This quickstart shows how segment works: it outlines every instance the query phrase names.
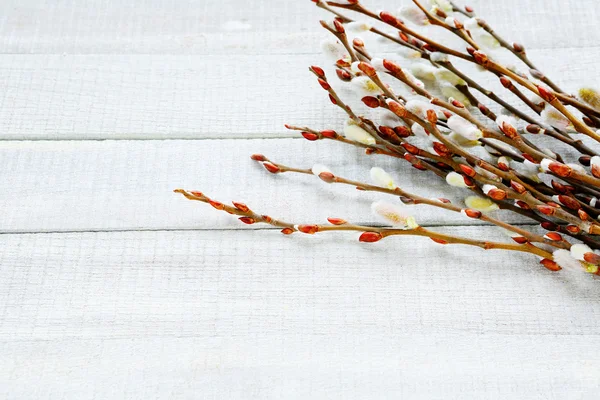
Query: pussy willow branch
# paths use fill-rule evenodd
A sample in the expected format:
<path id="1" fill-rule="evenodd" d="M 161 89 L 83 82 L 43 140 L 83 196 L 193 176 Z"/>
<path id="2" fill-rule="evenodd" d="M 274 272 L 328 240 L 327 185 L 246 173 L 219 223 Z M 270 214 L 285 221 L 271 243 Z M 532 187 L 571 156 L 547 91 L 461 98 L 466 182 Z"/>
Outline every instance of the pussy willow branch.
<path id="1" fill-rule="evenodd" d="M 437 64 L 447 69 L 466 81 L 469 86 L 477 90 L 512 113 L 524 120 L 544 128 L 544 133 L 573 147 L 584 154 L 597 155 L 597 153 L 584 144 L 581 140 L 577 140 L 570 138 L 567 134 L 547 125 L 533 119 L 508 103 L 504 101 L 493 92 L 482 87 L 469 77 L 457 68 L 449 61 L 445 62 L 437 62 Z M 395 43 L 409 48 L 420 53 L 423 58 L 429 59 L 429 54 L 428 52 L 409 43 L 407 41 L 401 40 L 374 27 L 370 27 L 370 31 Z M 521 99 L 537 113 L 540 114 L 540 109 L 529 101 L 516 86 L 507 79 L 502 83 L 511 91 Z M 344 22 L 353 22 L 354 20 L 330 7 L 323 1 L 318 1 L 317 6 L 334 14 Z M 504 76 L 495 74 L 501 78 Z M 471 13 L 464 13 L 466 15 Z"/>
<path id="2" fill-rule="evenodd" d="M 368 235 L 364 241 L 377 241 L 390 236 L 420 236 L 427 237 L 441 244 L 460 244 L 478 247 L 485 250 L 497 249 L 529 253 L 550 260 L 553 254 L 529 243 L 521 244 L 511 244 L 498 242 L 477 240 L 435 232 L 421 227 L 417 227 L 413 229 L 399 229 L 383 227 L 367 226 L 349 224 L 341 220 L 342 224 L 338 225 L 330 225 L 308 224 L 298 225 L 273 219 L 269 216 L 257 214 L 242 203 L 234 203 L 234 207 L 214 200 L 199 192 L 192 192 L 176 188 L 175 193 L 180 193 L 188 199 L 209 204 L 216 209 L 235 215 L 239 215 L 241 221 L 247 224 L 264 223 L 283 228 L 282 233 L 291 234 L 297 231 L 308 234 L 314 234 L 318 232 L 339 231 L 353 231 L 376 234 L 370 239 Z"/>
<path id="3" fill-rule="evenodd" d="M 562 101 L 577 108 L 583 112 L 590 112 L 596 116 L 600 116 L 600 111 L 584 104 L 569 96 L 539 87 L 528 80 L 514 73 L 507 68 L 494 61 L 489 60 L 487 56 L 473 48 L 473 56 L 453 50 L 442 45 L 432 39 L 425 37 L 412 30 L 391 14 L 383 12 L 378 15 L 365 7 L 361 3 L 347 4 L 341 4 L 333 2 L 326 2 L 329 6 L 348 9 L 362 14 L 369 17 L 387 24 L 428 44 L 433 51 L 437 51 L 463 59 L 470 62 L 478 64 L 494 74 L 505 75 L 516 81 L 521 85 L 540 97 L 544 98 L 546 94 L 556 97 L 560 99 L 559 104 L 550 103 L 560 112 L 572 122 L 577 131 L 595 139 L 596 141 L 600 141 L 600 136 L 588 127 L 565 108 L 560 101 Z"/>
<path id="4" fill-rule="evenodd" d="M 454 205 L 448 200 L 430 199 L 408 192 L 399 187 L 391 189 L 373 185 L 363 182 L 351 180 L 334 174 L 333 177 L 327 176 L 326 182 L 343 184 L 353 186 L 363 191 L 378 192 L 401 197 L 406 204 L 412 204 L 416 205 L 420 204 L 429 205 L 429 206 L 467 215 L 469 218 L 478 219 L 482 221 L 491 223 L 506 230 L 516 233 L 521 237 L 514 238 L 521 243 L 520 239 L 524 238 L 531 242 L 543 243 L 557 248 L 568 249 L 572 246 L 565 238 L 557 241 L 545 238 L 541 236 L 497 219 L 478 211 L 462 208 Z M 305 169 L 286 166 L 275 162 L 269 159 L 270 163 L 278 167 L 280 173 L 290 172 L 320 177 L 314 173 L 311 169 Z M 409 203 L 406 199 L 410 199 Z"/>

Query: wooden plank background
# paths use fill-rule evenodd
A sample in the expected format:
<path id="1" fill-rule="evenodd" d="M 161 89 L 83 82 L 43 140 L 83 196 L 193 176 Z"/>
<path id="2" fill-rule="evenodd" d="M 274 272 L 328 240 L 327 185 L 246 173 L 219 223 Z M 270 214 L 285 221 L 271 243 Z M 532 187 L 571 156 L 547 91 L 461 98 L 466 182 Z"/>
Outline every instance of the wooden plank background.
<path id="1" fill-rule="evenodd" d="M 319 221 L 331 215 L 369 222 L 369 202 L 382 197 L 300 176 L 271 176 L 248 159 L 249 154 L 260 151 L 279 161 L 305 167 L 324 161 L 343 176 L 366 180 L 372 165 L 390 169 L 403 187 L 430 196 L 443 196 L 458 200 L 464 195 L 433 179 L 424 189 L 421 174 L 384 158 L 370 157 L 336 143 L 310 143 L 285 131 L 284 122 L 339 128 L 343 120 L 305 69 L 309 65 L 323 62 L 317 44 L 327 35 L 316 27 L 323 14 L 308 1 L 191 1 L 143 0 L 132 2 L 7 0 L 0 4 L 0 395 L 8 399 L 166 398 L 213 399 L 389 399 L 597 399 L 600 325 L 598 279 L 549 273 L 526 255 L 479 251 L 458 246 L 436 246 L 426 239 L 395 239 L 374 245 L 360 245 L 353 234 L 284 237 L 271 229 L 240 226 L 235 219 L 204 205 L 185 201 L 171 192 L 176 187 L 199 189 L 217 198 L 242 200 L 273 215 L 300 222 Z M 598 8 L 593 1 L 542 0 L 490 2 L 475 0 L 470 2 L 500 32 L 527 45 L 530 56 L 565 88 L 574 92 L 581 83 L 600 85 Z M 417 210 L 420 223 L 445 231 L 475 237 L 496 237 L 499 231 L 453 214 Z M 374 7 L 397 9 L 398 3 L 383 0 Z M 503 90 L 494 79 L 480 75 L 493 90 Z"/>

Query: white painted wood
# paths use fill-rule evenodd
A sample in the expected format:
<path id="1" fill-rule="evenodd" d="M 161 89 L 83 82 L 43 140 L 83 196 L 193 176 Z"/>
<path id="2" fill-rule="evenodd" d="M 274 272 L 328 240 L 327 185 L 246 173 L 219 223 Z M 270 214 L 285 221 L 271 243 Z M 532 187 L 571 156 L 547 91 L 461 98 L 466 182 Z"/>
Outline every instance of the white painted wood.
<path id="1" fill-rule="evenodd" d="M 305 123 L 315 127 L 339 127 L 342 119 L 304 68 L 323 61 L 315 47 L 325 34 L 314 31 L 319 14 L 309 1 L 189 1 L 144 0 L 133 2 L 7 0 L 0 5 L 0 171 L 0 397 L 10 399 L 164 398 L 253 399 L 586 399 L 597 399 L 600 325 L 598 277 L 546 272 L 532 256 L 436 245 L 425 239 L 394 238 L 372 245 L 356 243 L 357 233 L 286 237 L 273 230 L 248 231 L 232 217 L 170 193 L 174 187 L 196 188 L 225 201 L 232 198 L 288 219 L 319 221 L 330 215 L 370 221 L 369 201 L 381 197 L 299 176 L 272 176 L 248 160 L 248 154 L 259 151 L 300 167 L 323 161 L 345 176 L 367 179 L 370 166 L 391 168 L 397 164 L 384 158 L 363 158 L 359 151 L 338 145 L 285 139 L 284 122 Z M 584 80 L 597 85 L 598 38 L 598 7 L 588 0 L 475 1 L 470 3 L 505 36 L 527 44 L 532 59 L 571 92 Z M 416 215 L 422 224 L 472 224 L 451 214 L 438 215 L 425 208 Z M 438 229 L 481 238 L 499 237 L 493 227 L 458 226 Z M 396 176 L 405 189 L 423 188 L 423 175 L 403 165 Z M 12 234 L 7 232 L 138 230 L 143 231 Z M 432 197 L 442 187 L 434 179 L 421 193 Z M 85 139 L 185 139 L 199 140 L 90 141 Z"/>
<path id="2" fill-rule="evenodd" d="M 246 227 L 234 218 L 205 204 L 189 201 L 171 191 L 176 188 L 199 190 L 220 201 L 243 201 L 259 212 L 296 223 L 320 222 L 331 216 L 342 217 L 357 222 L 374 220 L 370 210 L 371 202 L 378 199 L 400 202 L 395 197 L 384 194 L 356 191 L 353 186 L 327 184 L 314 177 L 294 174 L 273 175 L 248 157 L 253 153 L 263 153 L 274 161 L 302 168 L 310 168 L 316 163 L 325 163 L 340 176 L 371 183 L 368 170 L 376 165 L 389 171 L 403 188 L 427 197 L 447 197 L 459 203 L 472 192 L 451 187 L 435 175 L 413 169 L 406 161 L 382 156 L 367 156 L 359 149 L 330 141 L 310 142 L 303 139 L 270 139 L 266 140 L 137 141 L 100 141 L 68 142 L 36 141 L 0 142 L 0 179 L 7 189 L 0 193 L 0 232 L 27 232 L 144 229 L 242 229 Z M 414 212 L 420 224 L 471 224 L 477 222 L 460 214 L 415 205 Z M 500 212 L 500 216 L 510 221 L 524 221 L 518 217 Z"/>
<path id="3" fill-rule="evenodd" d="M 309 0 L 263 1 L 214 0 L 194 1 L 145 0 L 124 4 L 118 1 L 89 1 L 65 0 L 61 1 L 7 0 L 0 3 L 0 53 L 107 54 L 233 54 L 240 53 L 263 54 L 294 54 L 313 51 L 321 36 L 314 33 L 318 26 L 318 18 L 331 18 L 328 13 L 320 12 Z M 525 3 L 519 0 L 497 1 L 474 0 L 467 2 L 478 10 L 479 14 L 510 40 L 523 42 L 531 48 L 551 48 L 596 46 L 600 38 L 595 21 L 599 19 L 598 9 L 591 2 L 571 0 L 530 0 Z M 363 2 L 374 10 L 383 9 L 394 10 L 410 1 L 375 0 Z"/>
<path id="4" fill-rule="evenodd" d="M 0 60 L 0 139 L 105 139 L 275 137 L 288 136 L 283 123 L 306 124 L 317 128 L 334 127 L 344 119 L 344 114 L 329 102 L 327 96 L 307 69 L 310 64 L 325 65 L 324 57 L 318 54 L 284 56 L 158 56 L 88 55 L 82 56 L 40 55 L 5 55 Z M 577 49 L 546 51 L 531 51 L 530 57 L 546 67 L 545 72 L 568 90 L 574 92 L 584 83 L 600 85 L 600 77 L 594 74 L 600 51 L 599 47 L 582 52 Z M 476 71 L 472 65 L 465 68 L 489 88 L 503 94 L 512 104 L 520 106 L 518 99 L 500 85 L 495 76 Z M 332 81 L 345 99 L 359 111 L 367 112 L 356 94 L 345 90 L 349 87 L 332 76 Z M 512 57 L 503 57 L 513 62 Z"/>
<path id="5" fill-rule="evenodd" d="M 356 244 L 356 234 L 279 236 L 276 231 L 252 232 L 204 232 L 144 232 L 0 235 L 0 275 L 0 392 L 7 398 L 165 398 L 391 398 L 459 399 L 467 393 L 482 398 L 593 398 L 598 389 L 600 319 L 598 281 L 589 275 L 580 280 L 567 273 L 554 274 L 540 267 L 530 256 L 432 244 L 428 239 L 391 238 L 377 244 Z M 453 228 L 446 231 L 488 238 L 494 233 L 488 228 Z M 480 256 L 486 263 L 471 262 Z"/>

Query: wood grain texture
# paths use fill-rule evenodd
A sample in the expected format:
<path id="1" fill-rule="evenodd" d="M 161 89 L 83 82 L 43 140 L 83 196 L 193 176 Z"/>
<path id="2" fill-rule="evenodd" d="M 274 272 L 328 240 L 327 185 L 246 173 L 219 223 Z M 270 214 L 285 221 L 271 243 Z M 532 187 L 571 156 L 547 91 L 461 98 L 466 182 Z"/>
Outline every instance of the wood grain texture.
<path id="1" fill-rule="evenodd" d="M 398 198 L 385 194 L 361 192 L 351 186 L 326 184 L 316 177 L 294 174 L 273 175 L 248 157 L 253 153 L 262 153 L 281 163 L 302 168 L 311 168 L 315 163 L 324 162 L 341 176 L 371 183 L 369 172 L 371 167 L 379 166 L 390 172 L 404 189 L 429 197 L 448 197 L 458 204 L 472 192 L 451 187 L 435 175 L 413 169 L 406 161 L 382 156 L 366 156 L 360 149 L 329 141 L 315 143 L 300 139 L 267 139 L 261 140 L 141 141 L 110 141 L 58 142 L 46 141 L 0 142 L 0 179 L 10 190 L 0 192 L 0 207 L 11 212 L 0 213 L 0 232 L 28 232 L 151 229 L 246 229 L 236 218 L 198 202 L 191 202 L 172 192 L 176 187 L 202 191 L 213 198 L 225 202 L 233 200 L 245 202 L 256 211 L 296 223 L 324 222 L 328 216 L 342 217 L 355 222 L 374 222 L 369 207 L 378 198 L 399 204 Z M 422 225 L 467 225 L 479 222 L 459 214 L 424 206 L 414 206 L 414 214 Z M 499 212 L 502 217 L 515 222 L 523 219 Z M 423 186 L 423 178 L 429 183 Z"/>
<path id="2" fill-rule="evenodd" d="M 269 55 L 260 57 L 239 55 L 221 56 L 135 55 L 5 55 L 0 61 L 0 139 L 80 140 L 85 139 L 154 139 L 279 137 L 288 136 L 283 123 L 306 124 L 318 129 L 340 127 L 345 115 L 332 105 L 307 69 L 309 65 L 325 63 L 322 55 L 316 53 L 281 56 Z M 581 84 L 600 85 L 600 78 L 592 72 L 600 55 L 600 47 L 582 52 L 576 49 L 561 49 L 553 51 L 530 51 L 531 58 L 546 66 L 545 72 L 570 92 L 575 92 Z M 478 77 L 478 81 L 505 97 L 514 105 L 520 105 L 518 99 L 501 86 L 494 75 L 477 71 L 473 66 L 467 65 L 465 70 Z M 368 112 L 354 93 L 349 92 L 348 85 L 331 78 L 341 95 L 357 110 Z M 513 58 L 499 53 L 511 63 Z M 494 109 L 494 103 L 483 101 Z M 403 84 L 393 83 L 398 90 Z"/>
<path id="3" fill-rule="evenodd" d="M 304 67 L 323 62 L 317 44 L 326 34 L 315 29 L 322 14 L 308 1 L 209 0 L 61 1 L 11 0 L 0 2 L 0 288 L 0 398 L 13 399 L 362 399 L 596 399 L 599 389 L 600 295 L 598 277 L 548 272 L 528 255 L 437 245 L 426 239 L 392 238 L 373 245 L 357 244 L 357 233 L 286 237 L 271 229 L 251 231 L 230 216 L 172 194 L 173 187 L 196 188 L 225 201 L 236 199 L 286 219 L 320 221 L 331 215 L 359 221 L 370 220 L 370 202 L 385 196 L 360 193 L 349 187 L 327 185 L 311 177 L 270 175 L 247 157 L 261 151 L 279 161 L 305 167 L 323 161 L 337 173 L 366 181 L 371 165 L 389 169 L 404 188 L 459 201 L 464 194 L 432 179 L 423 190 L 423 174 L 383 157 L 364 158 L 360 151 L 337 144 L 291 139 L 282 126 L 287 122 L 340 129 L 342 120 Z M 600 85 L 596 68 L 599 52 L 598 7 L 590 0 L 472 1 L 472 5 L 506 38 L 527 44 L 530 56 L 570 92 L 583 82 Z M 416 208 L 417 218 L 424 225 L 452 224 L 437 230 L 480 238 L 499 237 L 496 227 L 464 226 L 475 221 Z M 506 95 L 494 79 L 480 75 L 486 85 Z M 397 9 L 399 3 L 382 0 L 373 7 Z M 381 55 L 393 48 L 380 46 Z"/>
<path id="4" fill-rule="evenodd" d="M 457 399 L 467 393 L 489 398 L 588 398 L 600 388 L 596 372 L 600 364 L 595 344 L 600 336 L 598 279 L 548 272 L 525 255 L 434 245 L 425 238 L 410 239 L 410 248 L 402 237 L 371 245 L 356 243 L 356 234 L 333 234 L 317 238 L 304 235 L 285 237 L 275 231 L 257 232 L 142 232 L 0 235 L 0 278 L 0 392 L 8 398 L 88 398 L 90 393 L 102 398 L 308 398 L 402 398 Z M 494 235 L 490 228 L 446 228 L 446 232 L 476 234 L 485 239 Z M 473 258 L 485 257 L 485 263 L 472 263 Z"/>

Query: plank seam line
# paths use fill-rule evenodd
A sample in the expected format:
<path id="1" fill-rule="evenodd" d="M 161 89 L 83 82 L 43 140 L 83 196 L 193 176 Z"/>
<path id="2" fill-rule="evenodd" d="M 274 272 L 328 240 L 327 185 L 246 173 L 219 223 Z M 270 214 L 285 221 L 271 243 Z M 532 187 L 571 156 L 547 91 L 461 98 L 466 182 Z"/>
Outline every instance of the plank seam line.
<path id="1" fill-rule="evenodd" d="M 281 228 L 272 227 L 250 228 L 189 228 L 139 228 L 135 229 L 131 228 L 117 229 L 99 229 L 65 230 L 32 231 L 26 230 L 0 231 L 0 236 L 19 235 L 54 234 L 96 233 L 115 233 L 138 232 L 186 232 L 190 231 L 205 232 L 217 232 L 221 231 L 226 232 L 247 231 L 251 232 L 258 231 L 277 231 Z M 478 224 L 462 224 L 423 224 L 422 226 L 426 228 L 449 228 L 472 227 L 478 226 L 485 227 L 494 227 L 495 225 L 486 223 Z M 512 224 L 515 226 L 537 226 L 537 223 L 520 222 Z M 358 226 L 362 224 L 373 226 L 379 225 L 368 222 L 357 222 Z"/>

